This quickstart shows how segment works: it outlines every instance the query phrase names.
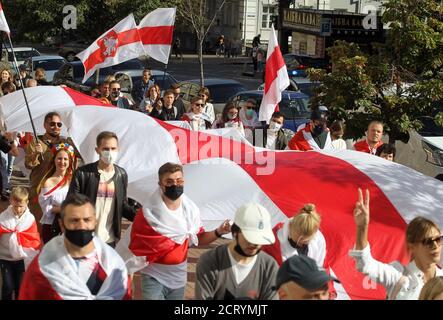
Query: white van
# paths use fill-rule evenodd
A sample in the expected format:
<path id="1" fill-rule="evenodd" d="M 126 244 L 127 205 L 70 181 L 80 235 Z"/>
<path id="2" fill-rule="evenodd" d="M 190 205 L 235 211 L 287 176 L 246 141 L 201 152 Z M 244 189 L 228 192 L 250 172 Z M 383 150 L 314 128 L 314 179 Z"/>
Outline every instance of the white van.
<path id="1" fill-rule="evenodd" d="M 421 119 L 424 125 L 422 129 L 418 131 L 410 131 L 410 138 L 407 144 L 399 141 L 396 142 L 396 147 L 397 151 L 395 159 L 396 162 L 410 167 L 426 175 L 437 178 L 443 181 L 443 127 L 435 124 L 432 117 L 428 116 Z"/>

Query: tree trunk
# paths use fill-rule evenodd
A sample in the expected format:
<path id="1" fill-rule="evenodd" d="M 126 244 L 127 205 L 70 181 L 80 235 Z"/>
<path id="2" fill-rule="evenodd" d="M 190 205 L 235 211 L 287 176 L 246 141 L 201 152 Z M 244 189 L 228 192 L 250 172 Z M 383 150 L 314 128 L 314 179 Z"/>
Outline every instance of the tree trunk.
<path id="1" fill-rule="evenodd" d="M 200 84 L 202 88 L 204 85 L 204 73 L 203 56 L 202 48 L 203 46 L 203 41 L 199 40 L 198 43 L 198 58 L 200 66 Z"/>

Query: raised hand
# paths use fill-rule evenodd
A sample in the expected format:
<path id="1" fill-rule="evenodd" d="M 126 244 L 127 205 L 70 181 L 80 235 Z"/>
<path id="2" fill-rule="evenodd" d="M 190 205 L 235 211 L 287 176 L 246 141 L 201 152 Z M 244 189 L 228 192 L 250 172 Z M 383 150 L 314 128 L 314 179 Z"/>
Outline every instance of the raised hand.
<path id="1" fill-rule="evenodd" d="M 358 192 L 358 200 L 356 203 L 354 211 L 354 219 L 357 226 L 358 227 L 367 227 L 369 223 L 370 207 L 370 194 L 368 189 L 366 189 L 365 194 L 365 198 L 363 198 L 363 194 L 361 189 L 359 187 Z"/>

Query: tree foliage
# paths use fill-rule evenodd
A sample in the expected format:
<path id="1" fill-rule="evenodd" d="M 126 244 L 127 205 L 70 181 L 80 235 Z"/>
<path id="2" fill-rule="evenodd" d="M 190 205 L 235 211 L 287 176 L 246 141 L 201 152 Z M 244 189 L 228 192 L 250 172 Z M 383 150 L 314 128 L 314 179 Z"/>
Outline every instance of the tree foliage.
<path id="1" fill-rule="evenodd" d="M 35 42 L 43 42 L 49 37 L 60 37 L 67 34 L 79 39 L 94 40 L 100 35 L 131 13 L 133 13 L 137 22 L 141 20 L 147 13 L 159 7 L 175 7 L 180 0 L 98 0 L 12 0 L 5 0 L 3 3 L 3 8 L 10 27 L 14 32 L 14 41 L 29 40 Z M 77 29 L 68 31 L 63 29 L 63 19 L 67 16 L 63 12 L 63 8 L 68 5 L 71 5 L 77 8 Z"/>
<path id="2" fill-rule="evenodd" d="M 443 33 L 442 4 L 432 0 L 389 0 L 384 5 L 383 21 L 391 26 L 387 33 L 387 40 L 385 44 L 374 45 L 375 55 L 364 54 L 356 44 L 339 41 L 332 47 L 328 49 L 333 65 L 333 70 L 329 75 L 320 70 L 309 70 L 310 77 L 323 82 L 312 102 L 316 104 L 325 104 L 330 108 L 332 119 L 342 119 L 346 121 L 346 137 L 357 139 L 364 135 L 368 123 L 372 120 L 382 120 L 391 142 L 398 140 L 407 141 L 409 129 L 419 130 L 423 125 L 420 119 L 424 116 L 433 116 L 437 125 L 443 125 Z"/>

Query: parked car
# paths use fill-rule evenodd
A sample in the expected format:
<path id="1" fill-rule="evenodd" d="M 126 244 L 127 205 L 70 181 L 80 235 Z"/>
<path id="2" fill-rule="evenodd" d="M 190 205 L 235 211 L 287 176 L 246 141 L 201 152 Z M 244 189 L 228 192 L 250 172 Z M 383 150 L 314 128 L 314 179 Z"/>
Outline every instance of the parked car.
<path id="1" fill-rule="evenodd" d="M 298 126 L 309 121 L 311 110 L 308 104 L 309 98 L 307 95 L 301 92 L 287 91 L 282 91 L 282 99 L 279 105 L 279 110 L 283 113 L 285 120 L 284 128 L 290 129 L 295 132 Z M 246 101 L 251 98 L 257 102 L 257 107 L 255 111 L 258 113 L 263 96 L 263 91 L 257 90 L 253 90 L 249 91 L 241 91 L 229 99 L 240 109 Z"/>
<path id="2" fill-rule="evenodd" d="M 313 94 L 313 90 L 322 84 L 318 81 L 312 81 L 308 78 L 300 77 L 290 77 L 290 85 L 285 89 L 291 91 L 301 92 L 305 93 L 310 98 Z M 264 82 L 263 84 L 262 83 L 258 88 L 258 90 L 264 90 L 265 86 Z"/>
<path id="3" fill-rule="evenodd" d="M 14 47 L 14 50 L 17 61 L 17 64 L 20 65 L 24 63 L 26 59 L 36 56 L 41 56 L 40 52 L 36 49 L 32 47 Z M 7 59 L 11 66 L 11 70 L 13 67 L 13 56 L 9 46 L 3 49 L 4 56 L 5 55 L 7 55 Z"/>
<path id="4" fill-rule="evenodd" d="M 71 62 L 78 59 L 76 55 L 84 50 L 89 47 L 91 43 L 87 41 L 83 40 L 74 40 L 76 41 L 71 41 L 64 44 L 60 44 L 58 54 L 63 57 L 68 61 Z"/>
<path id="5" fill-rule="evenodd" d="M 210 79 L 205 79 L 204 84 L 209 90 L 211 97 L 210 101 L 214 106 L 214 110 L 216 114 L 222 113 L 223 108 L 230 98 L 239 92 L 247 90 L 242 84 L 234 80 L 229 79 L 213 78 L 208 78 Z M 185 104 L 187 110 L 189 109 L 190 101 L 193 97 L 198 96 L 198 92 L 200 89 L 200 79 L 194 79 L 181 82 L 180 85 L 181 92 L 181 96 Z"/>
<path id="6" fill-rule="evenodd" d="M 438 178 L 443 181 L 443 127 L 436 124 L 431 116 L 425 116 L 421 119 L 424 125 L 422 129 L 415 131 L 411 130 L 409 133 L 409 140 L 406 144 L 400 141 L 396 142 L 397 153 L 395 159 L 396 162 L 410 167 L 426 175 Z M 443 106 L 440 111 L 443 112 Z"/>
<path id="7" fill-rule="evenodd" d="M 36 56 L 26 59 L 24 63 L 28 69 L 32 77 L 36 76 L 35 75 L 35 70 L 38 68 L 44 68 L 46 75 L 46 80 L 50 83 L 53 81 L 54 75 L 59 69 L 63 64 L 67 62 L 63 57 L 60 56 L 42 55 L 40 56 Z"/>
<path id="8" fill-rule="evenodd" d="M 103 82 L 107 76 L 114 75 L 118 78 L 123 92 L 130 93 L 132 90 L 134 83 L 141 80 L 144 67 L 143 63 L 137 59 L 132 59 L 117 65 L 100 69 L 99 74 L 99 83 Z M 66 62 L 55 74 L 53 83 L 56 85 L 64 84 L 77 90 L 88 92 L 95 86 L 95 74 L 88 78 L 84 84 L 81 84 L 84 76 L 84 67 L 81 61 L 74 61 L 70 62 Z M 177 80 L 173 76 L 166 72 L 158 70 L 151 70 L 154 81 L 156 83 L 162 88 L 168 88 L 173 83 L 177 83 Z"/>
<path id="9" fill-rule="evenodd" d="M 332 65 L 328 59 L 319 58 L 315 58 L 307 56 L 294 54 L 291 53 L 283 55 L 287 68 L 289 76 L 306 77 L 306 69 L 311 68 L 325 69 L 328 73 L 332 71 Z"/>

